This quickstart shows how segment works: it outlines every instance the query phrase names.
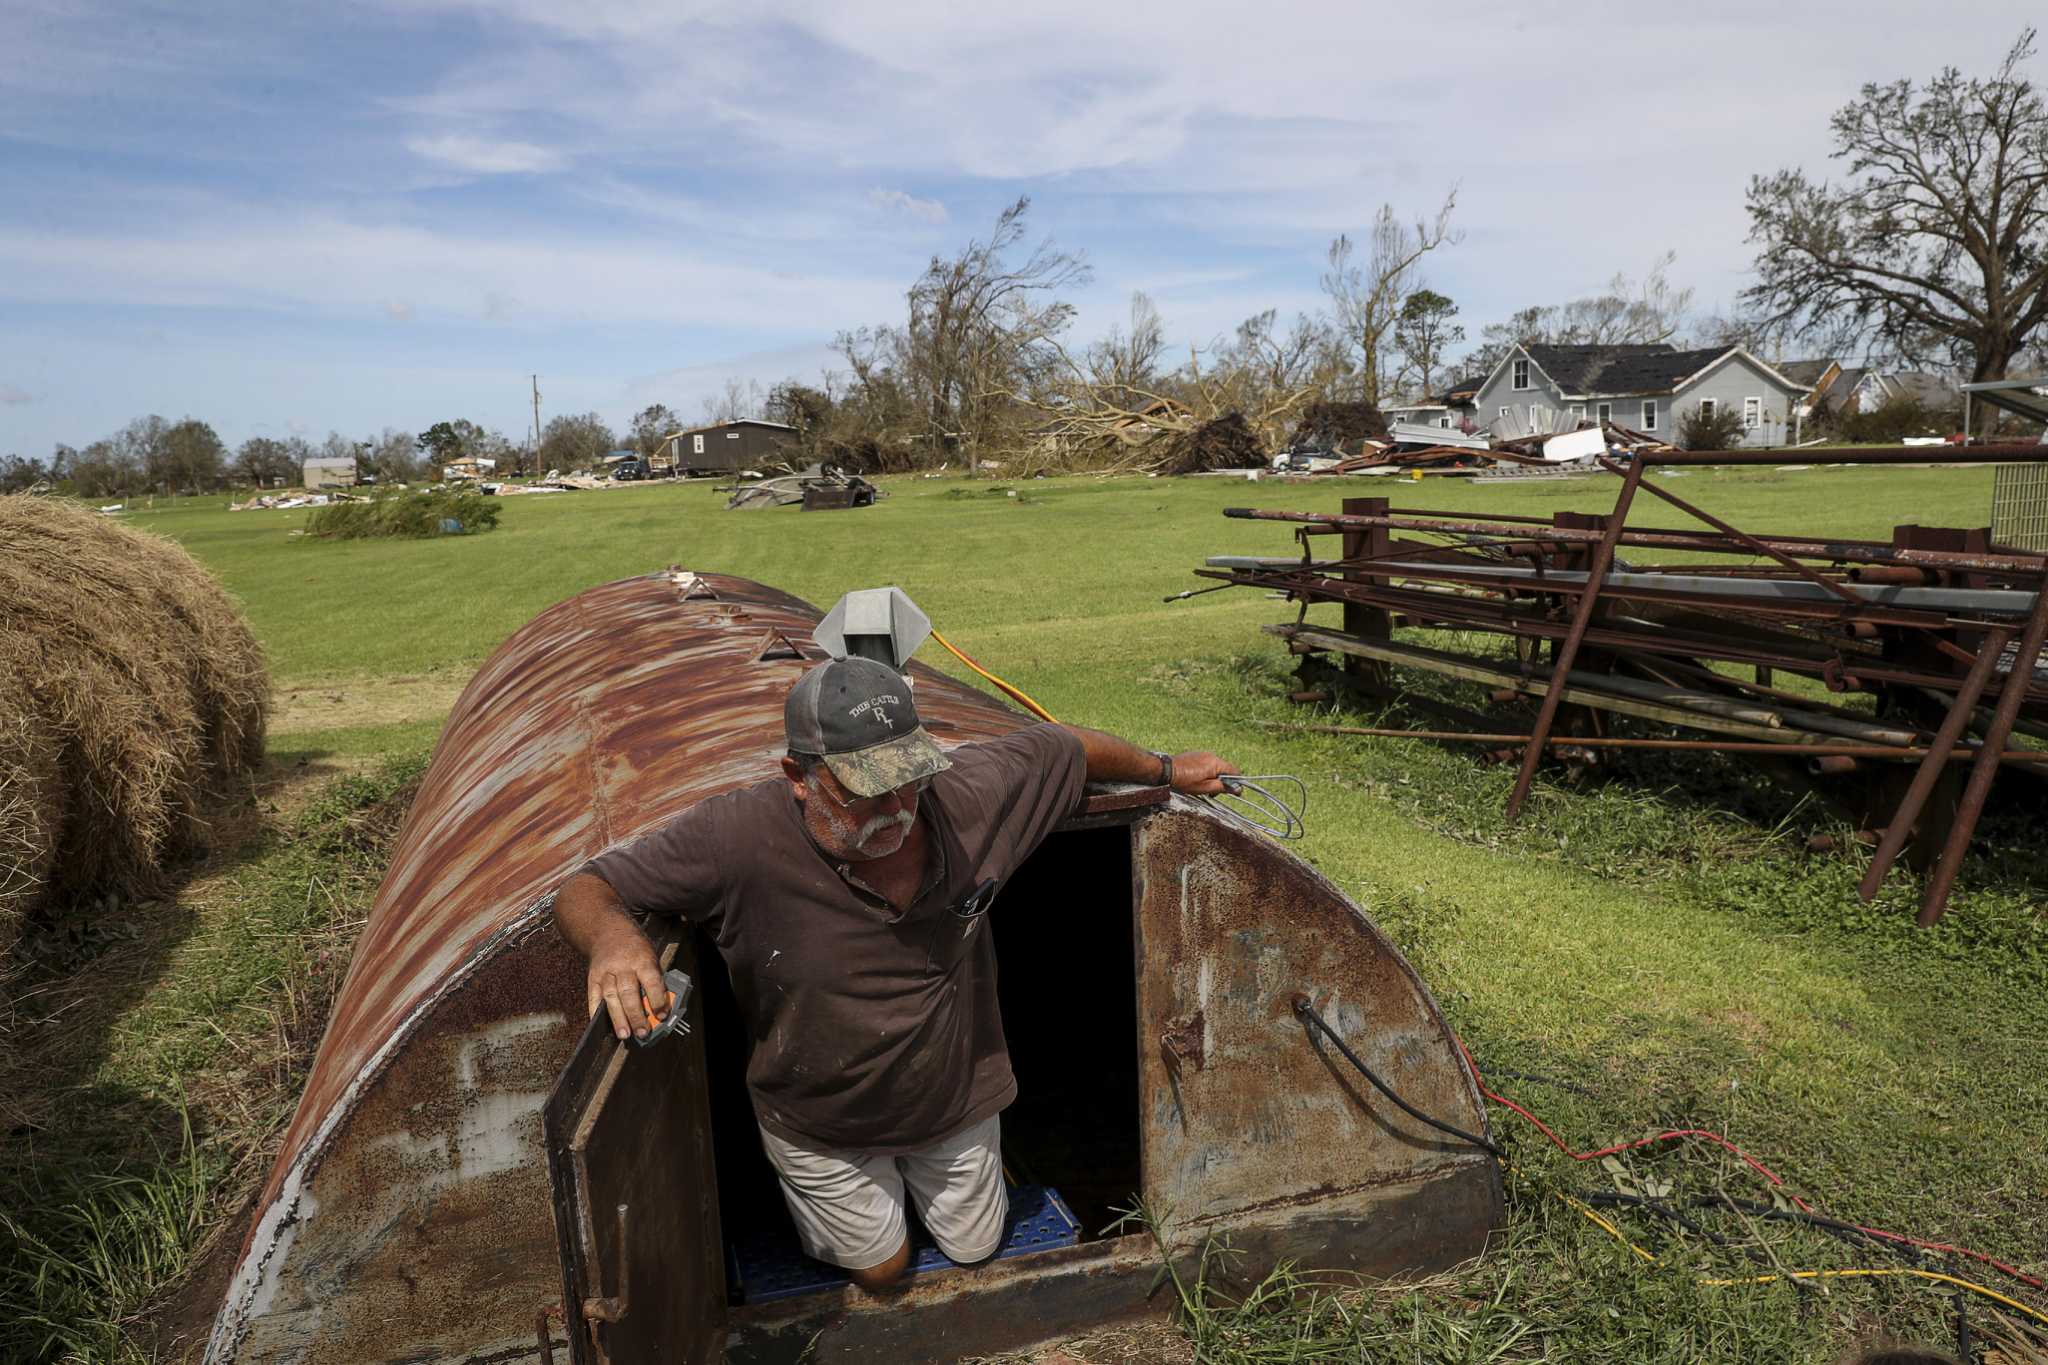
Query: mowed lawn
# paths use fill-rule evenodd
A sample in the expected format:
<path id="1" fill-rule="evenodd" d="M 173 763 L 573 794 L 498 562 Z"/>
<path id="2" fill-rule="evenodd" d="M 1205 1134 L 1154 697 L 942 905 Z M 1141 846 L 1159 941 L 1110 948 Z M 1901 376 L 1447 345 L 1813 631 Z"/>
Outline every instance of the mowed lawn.
<path id="1" fill-rule="evenodd" d="M 532 615 L 588 586 L 673 565 L 758 578 L 825 606 L 849 588 L 899 584 L 955 642 L 1067 720 L 1121 732 L 1153 747 L 1213 747 L 1252 772 L 1297 773 L 1310 788 L 1305 855 L 1350 892 L 1407 950 L 1482 1064 L 1572 1082 L 1502 1081 L 1582 1149 L 1677 1125 L 1722 1129 L 1829 1212 L 1937 1241 L 1965 1243 L 2048 1277 L 2048 947 L 2038 821 L 2005 821 L 1967 868 L 1948 920 L 1929 933 L 1910 928 L 1915 889 L 1901 872 L 1874 908 L 1854 899 L 1861 855 L 1808 855 L 1804 836 L 1832 827 L 1813 805 L 1723 760 L 1642 759 L 1593 784 L 1546 775 L 1525 819 L 1510 831 L 1498 819 L 1512 775 L 1465 750 L 1288 732 L 1286 725 L 1316 718 L 1285 703 L 1287 657 L 1261 624 L 1293 618 L 1294 607 L 1239 589 L 1166 604 L 1206 553 L 1290 553 L 1290 527 L 1225 520 L 1231 505 L 1335 511 L 1344 495 L 1389 495 L 1399 507 L 1531 515 L 1610 508 L 1618 480 L 1298 482 L 1079 478 L 1018 482 L 895 478 L 872 510 L 727 512 L 709 484 L 505 499 L 500 530 L 421 543 L 325 543 L 292 536 L 304 512 L 225 512 L 218 500 L 162 504 L 127 519 L 182 541 L 239 596 L 267 650 L 281 700 L 271 748 L 278 763 L 345 766 L 425 750 L 473 668 Z M 1973 527 L 1989 520 L 1989 470 L 1821 470 L 1658 473 L 1673 490 L 1748 529 L 1884 537 L 1897 522 Z M 1725 1288 L 1698 1310 L 1765 1358 L 1808 1359 L 1879 1325 L 1925 1337 L 1951 1308 L 1933 1287 L 1906 1280 L 1840 1280 L 1806 1301 L 1782 1285 Z M 1654 1169 L 1747 1198 L 1768 1198 L 1751 1173 L 1709 1150 L 1630 1160 L 1626 1173 L 1567 1163 L 1498 1111 L 1521 1165 L 1547 1188 L 1608 1187 Z M 1657 1275 L 1591 1225 L 1568 1216 L 1540 1235 L 1593 1241 L 1544 1263 L 1596 1257 L 1616 1275 Z M 1881 1264 L 1819 1236 L 1800 1234 L 1771 1251 L 1816 1265 Z M 1589 1351 L 1584 1358 L 1686 1358 L 1698 1335 L 1654 1348 Z M 1691 525 L 1675 510 L 1640 498 L 1632 524 Z M 1611 1330 L 1576 1305 L 1548 1330 Z M 1986 1284 L 2027 1295 L 1991 1270 L 1964 1262 Z M 1639 1330 L 1661 1343 L 1674 1324 L 1645 1319 Z M 930 645 L 921 658 L 961 677 L 951 659 Z M 1637 1240 L 1665 1231 L 1647 1218 L 1632 1225 Z M 1756 1268 L 1731 1256 L 1713 1264 L 1744 1275 Z"/>

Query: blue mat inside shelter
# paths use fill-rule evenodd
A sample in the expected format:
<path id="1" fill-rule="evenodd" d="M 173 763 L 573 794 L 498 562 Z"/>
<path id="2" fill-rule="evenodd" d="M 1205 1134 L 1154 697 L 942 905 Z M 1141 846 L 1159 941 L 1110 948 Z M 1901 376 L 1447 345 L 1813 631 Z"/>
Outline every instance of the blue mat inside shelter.
<path id="1" fill-rule="evenodd" d="M 785 1210 L 781 1218 L 731 1240 L 727 1250 L 728 1290 L 737 1303 L 760 1303 L 838 1288 L 850 1280 L 845 1269 L 812 1259 L 803 1252 Z M 1002 1243 L 993 1260 L 1076 1244 L 1080 1226 L 1055 1189 L 1038 1186 L 1016 1186 L 1009 1190 L 1009 1212 Z M 955 1268 L 912 1213 L 909 1219 L 911 1251 L 911 1275 Z"/>

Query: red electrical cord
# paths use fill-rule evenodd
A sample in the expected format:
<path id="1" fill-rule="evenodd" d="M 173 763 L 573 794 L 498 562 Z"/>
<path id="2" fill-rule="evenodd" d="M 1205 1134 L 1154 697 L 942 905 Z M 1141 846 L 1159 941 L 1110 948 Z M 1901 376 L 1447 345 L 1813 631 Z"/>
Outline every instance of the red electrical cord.
<path id="1" fill-rule="evenodd" d="M 1676 1129 L 1582 1153 L 1572 1150 L 1550 1127 L 1523 1106 L 1489 1089 L 1464 1042 L 1452 1035 L 1465 1059 L 1478 1090 L 1488 1099 L 1515 1112 L 1536 1127 L 1558 1149 L 1573 1160 L 1583 1162 L 1674 1139 L 1695 1138 L 1709 1141 L 1727 1150 L 1764 1177 L 1773 1187 L 1784 1188 L 1784 1180 L 1720 1133 L 1698 1129 Z M 1849 1224 L 1858 1231 L 1876 1238 L 1931 1251 L 1961 1255 L 1995 1268 L 2020 1281 L 2038 1289 L 2048 1289 L 2048 1283 L 1984 1253 L 1967 1248 L 1920 1239 L 1863 1225 Z M 1786 1189 L 1786 1196 L 1804 1213 L 1821 1216 L 1806 1200 Z"/>

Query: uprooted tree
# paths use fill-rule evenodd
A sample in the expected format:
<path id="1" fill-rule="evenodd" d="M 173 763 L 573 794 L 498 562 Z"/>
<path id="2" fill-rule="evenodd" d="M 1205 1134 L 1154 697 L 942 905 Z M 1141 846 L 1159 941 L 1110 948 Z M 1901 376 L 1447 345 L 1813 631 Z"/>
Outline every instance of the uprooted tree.
<path id="1" fill-rule="evenodd" d="M 1275 309 L 1252 316 L 1206 350 L 1192 349 L 1186 362 L 1168 373 L 1158 369 L 1164 349 L 1158 317 L 1148 300 L 1139 294 L 1133 299 L 1131 332 L 1116 331 L 1078 358 L 1053 343 L 1058 369 L 1031 395 L 1016 395 L 1040 414 L 1026 463 L 1039 467 L 1081 466 L 1102 469 L 1159 469 L 1172 472 L 1263 463 L 1253 455 L 1276 446 L 1294 411 L 1343 372 L 1342 347 L 1325 320 L 1303 315 L 1283 331 Z"/>
<path id="2" fill-rule="evenodd" d="M 1917 88 L 1912 80 L 1868 84 L 1832 117 L 1833 159 L 1846 163 L 1847 179 L 1835 185 L 1793 168 L 1753 178 L 1747 196 L 1759 281 L 1744 298 L 1772 318 L 1811 334 L 1847 319 L 1871 346 L 1919 366 L 1951 364 L 1979 381 L 2002 378 L 2048 316 L 2048 106 L 2021 68 L 2035 53 L 2035 30 L 2028 28 L 1989 78 L 1967 77 L 1949 67 Z"/>

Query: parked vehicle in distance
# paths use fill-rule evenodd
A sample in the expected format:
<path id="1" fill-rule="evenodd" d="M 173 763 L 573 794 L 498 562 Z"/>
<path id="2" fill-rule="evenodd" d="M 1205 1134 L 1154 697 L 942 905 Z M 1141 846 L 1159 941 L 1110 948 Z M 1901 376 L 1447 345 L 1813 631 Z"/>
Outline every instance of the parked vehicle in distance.
<path id="1" fill-rule="evenodd" d="M 639 480 L 651 478 L 653 473 L 645 460 L 620 461 L 611 472 L 611 478 L 615 481 Z"/>

